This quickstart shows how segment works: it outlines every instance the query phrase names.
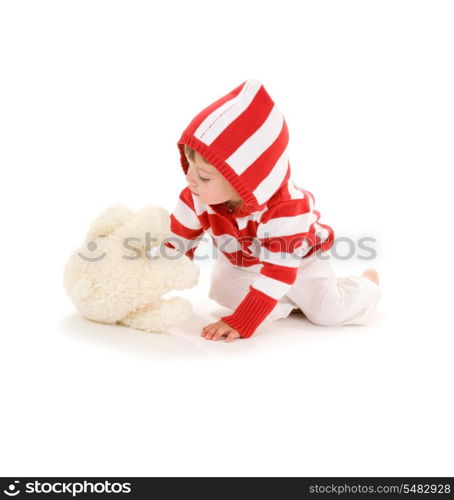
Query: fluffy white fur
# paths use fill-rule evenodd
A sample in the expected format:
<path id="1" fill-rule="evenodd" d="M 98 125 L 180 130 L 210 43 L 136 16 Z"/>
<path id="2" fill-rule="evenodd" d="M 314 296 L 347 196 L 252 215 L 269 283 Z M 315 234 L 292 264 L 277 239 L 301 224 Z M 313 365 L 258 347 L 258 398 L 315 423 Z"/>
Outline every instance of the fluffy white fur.
<path id="1" fill-rule="evenodd" d="M 169 258 L 162 256 L 162 252 L 153 252 L 152 248 L 159 249 L 162 241 L 169 236 L 170 219 L 168 212 L 159 207 L 149 206 L 138 212 L 134 212 L 124 205 L 117 205 L 104 210 L 92 223 L 86 236 L 85 246 L 71 255 L 64 270 L 64 286 L 78 311 L 87 318 L 99 322 L 113 324 L 120 324 L 152 332 L 161 332 L 188 319 L 192 311 L 189 302 L 177 296 L 164 301 L 161 296 L 174 289 L 180 290 L 190 288 L 197 283 L 199 272 L 197 266 L 185 256 Z M 173 251 L 166 247 L 167 256 Z"/>

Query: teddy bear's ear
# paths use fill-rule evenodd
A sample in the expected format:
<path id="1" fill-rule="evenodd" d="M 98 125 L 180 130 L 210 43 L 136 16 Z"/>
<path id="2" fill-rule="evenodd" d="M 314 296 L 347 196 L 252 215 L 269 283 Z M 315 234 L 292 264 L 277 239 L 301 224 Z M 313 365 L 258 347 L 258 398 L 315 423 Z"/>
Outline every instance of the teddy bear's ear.
<path id="1" fill-rule="evenodd" d="M 135 241 L 140 240 L 140 246 L 147 250 L 157 245 L 169 236 L 170 232 L 170 218 L 169 214 L 165 209 L 158 206 L 149 205 L 134 214 L 122 228 L 118 232 L 118 236 L 125 239 L 134 238 Z"/>
<path id="2" fill-rule="evenodd" d="M 86 238 L 86 242 L 95 241 L 100 236 L 106 236 L 112 233 L 117 228 L 125 224 L 134 214 L 127 206 L 119 204 L 107 208 L 99 214 L 97 218 L 93 220 L 87 233 Z"/>
<path id="3" fill-rule="evenodd" d="M 159 206 L 148 205 L 140 210 L 137 215 L 137 223 L 152 234 L 157 241 L 161 241 L 168 237 L 170 233 L 170 216 L 167 210 Z"/>

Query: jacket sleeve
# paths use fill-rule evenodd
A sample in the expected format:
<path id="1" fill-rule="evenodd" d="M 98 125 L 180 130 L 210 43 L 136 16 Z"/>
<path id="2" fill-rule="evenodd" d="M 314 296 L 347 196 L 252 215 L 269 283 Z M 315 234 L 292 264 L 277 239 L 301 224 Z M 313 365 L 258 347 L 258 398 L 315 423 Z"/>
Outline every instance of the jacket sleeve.
<path id="1" fill-rule="evenodd" d="M 195 211 L 192 194 L 187 186 L 180 194 L 178 201 L 174 210 L 170 216 L 170 226 L 171 234 L 165 244 L 167 247 L 174 248 L 183 253 L 183 252 L 192 260 L 198 244 L 203 235 L 204 231 Z"/>
<path id="2" fill-rule="evenodd" d="M 232 314 L 221 319 L 239 332 L 242 337 L 246 338 L 252 335 L 258 327 L 272 311 L 277 303 L 289 290 L 296 280 L 301 258 L 311 251 L 311 247 L 316 243 L 315 222 L 318 218 L 312 209 L 312 203 L 304 199 L 299 199 L 281 203 L 264 213 L 257 230 L 257 246 L 260 253 L 259 257 L 262 267 L 259 274 L 251 286 L 247 295 Z"/>

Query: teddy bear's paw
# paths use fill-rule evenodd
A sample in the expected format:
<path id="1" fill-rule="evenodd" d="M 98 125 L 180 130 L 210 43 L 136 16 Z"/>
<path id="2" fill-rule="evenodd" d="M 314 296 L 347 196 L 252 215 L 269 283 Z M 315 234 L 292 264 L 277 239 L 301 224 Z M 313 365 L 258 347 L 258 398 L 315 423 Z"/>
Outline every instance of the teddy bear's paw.
<path id="1" fill-rule="evenodd" d="M 179 260 L 174 262 L 175 263 L 170 263 L 171 269 L 169 276 L 171 279 L 171 288 L 178 290 L 183 290 L 188 289 L 192 287 L 197 283 L 199 276 L 200 272 L 198 267 L 186 256 L 182 256 Z"/>
<path id="2" fill-rule="evenodd" d="M 186 300 L 180 297 L 174 297 L 164 300 L 161 309 L 161 315 L 164 321 L 170 326 L 176 326 L 180 325 L 189 319 L 192 313 L 192 307 L 190 303 Z"/>
<path id="3" fill-rule="evenodd" d="M 165 332 L 168 328 L 179 325 L 186 321 L 192 313 L 192 309 L 189 302 L 179 297 L 174 297 L 167 300 L 159 300 L 143 308 L 128 314 L 120 323 L 126 326 L 155 333 L 161 332 Z"/>

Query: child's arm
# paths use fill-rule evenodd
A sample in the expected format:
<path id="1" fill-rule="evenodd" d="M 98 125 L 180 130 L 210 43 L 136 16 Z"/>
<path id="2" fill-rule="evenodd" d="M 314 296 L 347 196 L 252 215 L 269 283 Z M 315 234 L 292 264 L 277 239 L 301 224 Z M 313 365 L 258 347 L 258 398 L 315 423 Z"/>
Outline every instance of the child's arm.
<path id="1" fill-rule="evenodd" d="M 321 214 L 313 210 L 312 200 L 305 198 L 281 203 L 271 208 L 263 215 L 257 230 L 257 237 L 261 243 L 260 260 L 263 265 L 259 275 L 250 287 L 250 291 L 232 314 L 220 319 L 237 330 L 243 338 L 250 337 L 271 312 L 277 303 L 289 290 L 296 280 L 299 265 L 302 257 L 310 252 L 312 247 L 320 243 L 320 239 L 316 234 L 315 224 Z"/>
<path id="2" fill-rule="evenodd" d="M 166 242 L 166 246 L 176 249 L 183 252 L 192 260 L 198 244 L 204 232 L 204 230 L 196 214 L 191 193 L 187 186 L 180 194 L 178 201 L 174 210 L 170 217 L 170 223 L 171 235 L 168 242 Z"/>

